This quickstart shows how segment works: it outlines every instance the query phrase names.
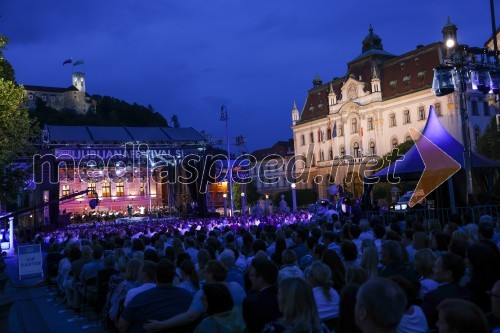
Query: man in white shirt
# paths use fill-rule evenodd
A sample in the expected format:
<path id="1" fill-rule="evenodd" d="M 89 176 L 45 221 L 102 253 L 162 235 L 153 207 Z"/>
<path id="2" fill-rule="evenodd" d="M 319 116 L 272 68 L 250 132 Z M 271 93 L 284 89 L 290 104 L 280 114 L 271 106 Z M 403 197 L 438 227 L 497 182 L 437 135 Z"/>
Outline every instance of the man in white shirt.
<path id="1" fill-rule="evenodd" d="M 156 266 L 157 266 L 153 261 L 145 260 L 142 267 L 141 273 L 141 277 L 142 285 L 138 287 L 130 289 L 127 293 L 124 304 L 125 308 L 135 296 L 139 294 L 156 286 L 155 280 Z"/>

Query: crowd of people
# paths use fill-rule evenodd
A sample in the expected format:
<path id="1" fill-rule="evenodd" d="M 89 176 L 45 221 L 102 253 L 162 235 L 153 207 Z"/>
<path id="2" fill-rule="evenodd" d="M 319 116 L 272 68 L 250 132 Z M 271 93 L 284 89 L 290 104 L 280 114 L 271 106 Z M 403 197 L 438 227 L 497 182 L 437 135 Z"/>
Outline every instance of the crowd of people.
<path id="1" fill-rule="evenodd" d="M 312 213 L 299 212 L 259 216 L 243 216 L 232 218 L 176 220 L 162 219 L 131 223 L 118 222 L 79 225 L 35 235 L 35 239 L 47 249 L 47 266 L 57 265 L 57 286 L 65 305 L 77 312 L 85 305 L 104 315 L 107 329 L 120 332 L 317 332 L 500 332 L 500 235 L 496 216 L 483 215 L 476 222 L 467 216 L 453 216 L 447 221 L 412 218 L 397 214 L 388 224 L 375 217 L 354 222 L 348 216 L 331 222 L 317 221 Z"/>

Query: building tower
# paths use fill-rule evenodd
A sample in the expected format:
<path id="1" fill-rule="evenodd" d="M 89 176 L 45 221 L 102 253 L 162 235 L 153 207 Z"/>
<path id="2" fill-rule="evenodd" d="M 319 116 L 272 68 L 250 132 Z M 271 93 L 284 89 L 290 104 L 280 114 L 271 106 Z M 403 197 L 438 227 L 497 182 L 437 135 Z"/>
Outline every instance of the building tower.
<path id="1" fill-rule="evenodd" d="M 457 45 L 457 27 L 455 24 L 451 23 L 449 16 L 446 24 L 443 28 L 442 31 L 443 37 L 443 41 L 448 48 L 452 48 Z"/>
<path id="2" fill-rule="evenodd" d="M 72 74 L 72 84 L 81 92 L 85 93 L 86 89 L 85 84 L 85 74 L 81 72 L 76 72 Z"/>
<path id="3" fill-rule="evenodd" d="M 294 101 L 292 112 L 292 117 L 293 125 L 297 125 L 296 124 L 299 119 L 299 112 L 296 105 L 296 102 Z"/>

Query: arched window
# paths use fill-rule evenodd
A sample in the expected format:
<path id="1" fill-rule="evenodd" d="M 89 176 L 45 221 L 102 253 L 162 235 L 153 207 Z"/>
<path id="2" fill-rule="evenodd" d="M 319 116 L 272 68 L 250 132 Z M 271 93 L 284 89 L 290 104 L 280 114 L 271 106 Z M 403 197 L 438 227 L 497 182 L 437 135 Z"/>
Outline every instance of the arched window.
<path id="1" fill-rule="evenodd" d="M 333 160 L 333 149 L 331 148 L 330 147 L 328 156 L 329 160 Z"/>
<path id="2" fill-rule="evenodd" d="M 418 108 L 418 119 L 420 120 L 424 120 L 426 119 L 425 108 L 422 106 Z"/>
<path id="3" fill-rule="evenodd" d="M 345 156 L 345 150 L 344 146 L 341 146 L 340 149 L 340 155 L 341 157 Z"/>
<path id="4" fill-rule="evenodd" d="M 305 145 L 305 136 L 302 134 L 300 138 L 301 145 Z"/>
<path id="5" fill-rule="evenodd" d="M 314 143 L 314 135 L 311 131 L 310 136 L 310 143 Z"/>
<path id="6" fill-rule="evenodd" d="M 480 131 L 479 127 L 476 126 L 474 129 L 474 136 L 476 145 L 477 145 L 480 135 Z"/>
<path id="7" fill-rule="evenodd" d="M 437 116 L 442 116 L 441 104 L 440 103 L 436 103 L 434 106 L 435 111 Z"/>
<path id="8" fill-rule="evenodd" d="M 338 129 L 339 135 L 340 136 L 344 136 L 343 125 L 341 124 L 340 123 Z"/>
<path id="9" fill-rule="evenodd" d="M 327 133 L 326 131 L 327 138 L 326 138 L 327 140 L 331 139 L 332 135 L 331 128 L 327 128 Z"/>
<path id="10" fill-rule="evenodd" d="M 360 157 L 360 150 L 359 143 L 355 142 L 353 146 L 353 154 L 355 158 Z"/>
<path id="11" fill-rule="evenodd" d="M 368 130 L 373 130 L 373 119 L 374 118 L 370 117 L 369 116 L 367 126 Z"/>
<path id="12" fill-rule="evenodd" d="M 393 138 L 391 142 L 392 148 L 397 148 L 398 144 L 398 142 L 397 138 Z"/>
<path id="13" fill-rule="evenodd" d="M 412 139 L 412 138 L 409 134 L 407 137 L 406 135 L 405 141 L 411 141 Z"/>
<path id="14" fill-rule="evenodd" d="M 487 101 L 484 101 L 483 104 L 484 112 L 484 116 L 490 116 L 490 109 L 489 105 Z"/>
<path id="15" fill-rule="evenodd" d="M 370 155 L 376 155 L 376 151 L 375 142 L 371 141 L 373 142 L 370 142 Z"/>
<path id="16" fill-rule="evenodd" d="M 356 117 L 355 119 L 354 117 L 351 122 L 351 133 L 353 134 L 358 132 L 357 121 Z"/>
<path id="17" fill-rule="evenodd" d="M 410 111 L 408 110 L 404 110 L 403 119 L 403 123 L 406 124 L 411 122 L 410 115 Z"/>
<path id="18" fill-rule="evenodd" d="M 324 153 L 321 149 L 320 154 L 320 161 L 324 161 Z"/>
<path id="19" fill-rule="evenodd" d="M 389 125 L 391 127 L 396 126 L 396 115 L 393 113 L 390 114 Z"/>

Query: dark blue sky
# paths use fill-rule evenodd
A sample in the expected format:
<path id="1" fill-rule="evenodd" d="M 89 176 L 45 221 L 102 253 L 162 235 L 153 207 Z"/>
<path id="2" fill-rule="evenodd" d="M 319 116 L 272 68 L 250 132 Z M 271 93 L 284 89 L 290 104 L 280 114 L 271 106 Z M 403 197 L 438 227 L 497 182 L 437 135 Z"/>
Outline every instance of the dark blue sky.
<path id="1" fill-rule="evenodd" d="M 221 104 L 226 105 L 230 117 L 229 128 L 230 136 L 244 135 L 248 151 L 269 147 L 277 141 L 291 138 L 291 109 L 295 99 L 300 110 L 317 71 L 324 82 L 345 75 L 348 62 L 361 53 L 361 42 L 367 34 L 370 23 L 382 39 L 385 50 L 397 55 L 412 50 L 419 44 L 427 44 L 442 40 L 441 30 L 449 17 L 458 27 L 459 43 L 481 46 L 491 35 L 490 1 L 438 0 L 405 1 L 397 0 L 363 1 L 302 0 L 241 1 L 237 0 L 121 0 L 51 1 L 29 0 L 0 0 L 0 33 L 11 39 L 5 56 L 15 68 L 17 81 L 22 84 L 62 87 L 70 86 L 72 69 L 84 70 L 83 66 L 61 66 L 65 59 L 84 60 L 88 93 L 112 96 L 129 102 L 152 106 L 169 120 L 173 114 L 178 114 L 181 126 L 190 126 L 216 136 L 225 136 L 225 125 L 219 120 Z M 496 1 L 496 23 L 500 25 L 500 2 Z"/>

